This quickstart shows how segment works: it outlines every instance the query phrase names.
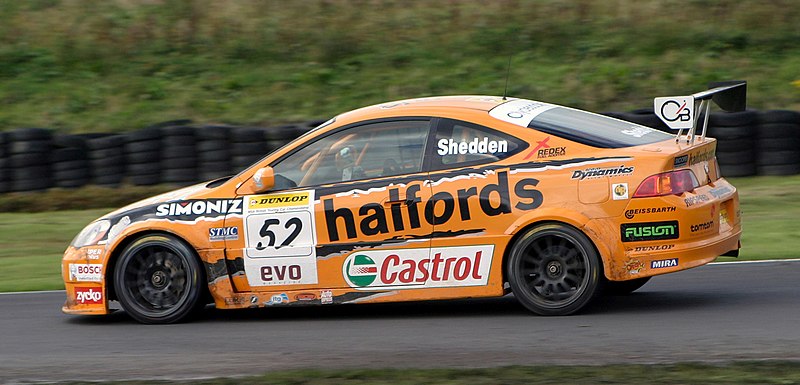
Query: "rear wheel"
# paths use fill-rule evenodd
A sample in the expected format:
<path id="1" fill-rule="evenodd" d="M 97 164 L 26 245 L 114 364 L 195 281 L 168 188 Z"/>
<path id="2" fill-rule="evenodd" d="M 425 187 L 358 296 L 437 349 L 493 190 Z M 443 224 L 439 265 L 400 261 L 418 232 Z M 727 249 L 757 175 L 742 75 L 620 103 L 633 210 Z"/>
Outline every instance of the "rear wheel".
<path id="1" fill-rule="evenodd" d="M 172 323 L 182 321 L 205 305 L 203 286 L 205 282 L 200 265 L 193 250 L 183 242 L 174 237 L 166 235 L 148 235 L 138 239 L 125 248 L 116 265 L 114 273 L 114 285 L 117 297 L 123 309 L 133 318 L 142 323 L 155 324 Z"/>
<path id="2" fill-rule="evenodd" d="M 564 224 L 547 224 L 530 229 L 514 243 L 510 251 L 507 267 L 507 274 L 512 291 L 519 302 L 532 312 L 542 315 L 567 315 L 577 312 L 593 299 L 602 283 L 602 269 L 598 254 L 590 240 L 578 230 Z"/>
<path id="3" fill-rule="evenodd" d="M 652 277 L 645 277 L 631 280 L 623 281 L 606 281 L 603 290 L 604 294 L 614 296 L 622 295 L 626 295 L 631 293 L 637 290 L 647 283 Z"/>

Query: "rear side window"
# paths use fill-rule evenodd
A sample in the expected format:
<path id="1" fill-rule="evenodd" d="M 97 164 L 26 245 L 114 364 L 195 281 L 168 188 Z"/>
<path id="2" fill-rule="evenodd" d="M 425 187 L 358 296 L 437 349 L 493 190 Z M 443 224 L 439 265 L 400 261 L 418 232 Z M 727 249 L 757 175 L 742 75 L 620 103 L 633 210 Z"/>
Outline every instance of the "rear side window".
<path id="1" fill-rule="evenodd" d="M 438 125 L 437 133 L 432 153 L 433 157 L 431 164 L 432 170 L 437 170 L 488 163 L 503 159 L 517 153 L 527 147 L 526 143 L 506 134 L 483 126 L 456 120 L 442 119 Z"/>
<path id="2" fill-rule="evenodd" d="M 635 146 L 653 143 L 672 138 L 672 135 L 644 126 L 588 112 L 562 107 L 555 107 L 539 114 L 531 120 L 527 127 L 587 145 L 602 148 L 619 148 Z"/>

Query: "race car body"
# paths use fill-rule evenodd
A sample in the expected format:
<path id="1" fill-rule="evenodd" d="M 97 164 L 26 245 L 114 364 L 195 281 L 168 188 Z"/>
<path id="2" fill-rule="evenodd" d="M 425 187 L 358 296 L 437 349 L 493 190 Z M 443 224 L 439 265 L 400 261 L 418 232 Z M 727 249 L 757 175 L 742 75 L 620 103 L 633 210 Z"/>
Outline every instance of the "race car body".
<path id="1" fill-rule="evenodd" d="M 107 314 L 112 299 L 141 323 L 166 323 L 182 320 L 212 300 L 217 308 L 234 308 L 404 301 L 501 296 L 511 291 L 522 304 L 539 315 L 574 314 L 602 291 L 631 292 L 653 276 L 703 265 L 726 253 L 738 251 L 741 225 L 737 189 L 721 177 L 715 157 L 716 141 L 711 138 L 675 135 L 588 112 L 529 100 L 482 96 L 450 96 L 408 100 L 367 107 L 337 116 L 233 177 L 189 187 L 139 202 L 104 216 L 79 233 L 62 258 L 67 297 L 64 312 L 78 314 Z M 719 90 L 702 96 L 704 103 L 728 90 Z M 676 116 L 684 112 L 669 106 L 663 110 Z"/>

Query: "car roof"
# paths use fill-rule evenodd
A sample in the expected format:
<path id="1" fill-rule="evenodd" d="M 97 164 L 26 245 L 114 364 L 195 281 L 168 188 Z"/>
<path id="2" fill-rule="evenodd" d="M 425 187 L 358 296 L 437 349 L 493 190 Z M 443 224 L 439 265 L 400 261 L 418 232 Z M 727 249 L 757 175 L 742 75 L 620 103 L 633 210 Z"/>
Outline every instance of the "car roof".
<path id="1" fill-rule="evenodd" d="M 468 110 L 488 112 L 493 108 L 511 99 L 504 100 L 503 98 L 498 96 L 476 95 L 457 95 L 453 96 L 442 96 L 408 99 L 382 103 L 353 110 L 337 116 L 337 121 L 343 121 L 352 122 L 389 116 L 412 116 L 421 114 L 425 111 L 429 111 L 441 109 L 450 110 Z"/>

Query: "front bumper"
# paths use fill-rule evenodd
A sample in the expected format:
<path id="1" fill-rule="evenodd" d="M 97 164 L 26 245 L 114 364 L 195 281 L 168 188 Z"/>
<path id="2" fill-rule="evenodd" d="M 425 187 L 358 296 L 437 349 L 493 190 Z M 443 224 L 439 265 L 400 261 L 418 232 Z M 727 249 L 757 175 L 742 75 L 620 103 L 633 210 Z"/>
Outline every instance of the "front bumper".
<path id="1" fill-rule="evenodd" d="M 110 310 L 108 306 L 108 292 L 105 279 L 105 249 L 101 246 L 91 246 L 78 249 L 70 247 L 66 250 L 62 260 L 62 277 L 65 283 L 66 295 L 66 300 L 62 308 L 63 312 L 69 314 L 98 315 L 110 314 Z"/>

